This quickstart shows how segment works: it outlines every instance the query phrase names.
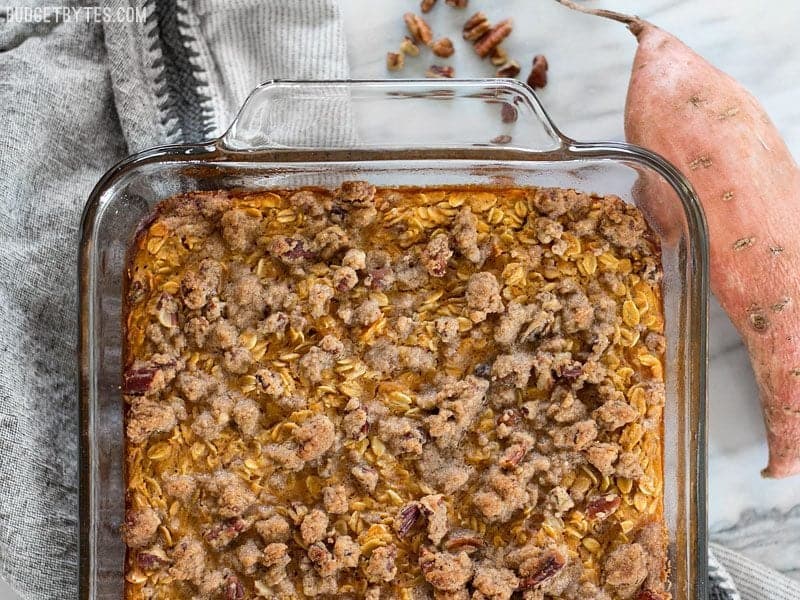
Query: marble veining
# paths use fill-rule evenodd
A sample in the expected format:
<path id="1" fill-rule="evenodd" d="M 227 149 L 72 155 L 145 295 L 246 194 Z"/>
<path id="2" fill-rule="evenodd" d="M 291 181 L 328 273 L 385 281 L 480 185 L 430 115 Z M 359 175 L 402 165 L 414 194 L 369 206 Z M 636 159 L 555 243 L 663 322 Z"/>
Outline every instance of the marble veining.
<path id="1" fill-rule="evenodd" d="M 397 76 L 385 70 L 385 52 L 396 48 L 405 33 L 401 14 L 419 7 L 415 0 L 342 0 L 352 78 L 421 77 L 429 64 L 449 62 L 460 77 L 487 77 L 495 72 L 488 61 L 481 62 L 460 38 L 462 22 L 477 9 L 485 11 L 492 22 L 513 16 L 516 30 L 503 46 L 521 63 L 525 77 L 533 54 L 542 53 L 548 56 L 550 83 L 539 95 L 556 124 L 570 137 L 583 140 L 621 140 L 623 136 L 623 110 L 629 73 L 636 42 L 622 25 L 572 13 L 550 0 L 471 0 L 467 11 L 457 11 L 439 2 L 428 18 L 436 36 L 448 35 L 456 45 L 456 54 L 447 62 L 426 53 L 418 59 L 407 59 L 407 68 Z M 713 299 L 710 312 L 709 367 L 709 525 L 714 539 L 800 580 L 800 477 L 781 481 L 762 480 L 759 471 L 766 463 L 766 448 L 757 392 L 745 349 L 731 323 Z M 800 47 L 797 43 L 797 29 L 800 24 L 800 3 L 790 0 L 703 0 L 602 0 L 591 4 L 625 12 L 635 12 L 677 35 L 707 59 L 742 82 L 760 100 L 784 136 L 795 157 L 800 156 Z"/>

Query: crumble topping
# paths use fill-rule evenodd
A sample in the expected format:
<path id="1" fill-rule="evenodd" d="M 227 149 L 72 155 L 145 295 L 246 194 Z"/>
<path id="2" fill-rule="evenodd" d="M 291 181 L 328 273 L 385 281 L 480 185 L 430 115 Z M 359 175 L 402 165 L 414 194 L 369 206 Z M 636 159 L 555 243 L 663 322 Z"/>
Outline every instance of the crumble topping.
<path id="1" fill-rule="evenodd" d="M 565 600 L 667 599 L 662 460 L 664 326 L 661 305 L 659 248 L 639 211 L 615 197 L 599 197 L 564 189 L 384 188 L 353 180 L 334 190 L 313 189 L 261 192 L 194 192 L 165 200 L 133 246 L 127 274 L 126 351 L 122 388 L 126 404 L 126 594 L 129 599 L 358 598 L 380 599 Z"/>

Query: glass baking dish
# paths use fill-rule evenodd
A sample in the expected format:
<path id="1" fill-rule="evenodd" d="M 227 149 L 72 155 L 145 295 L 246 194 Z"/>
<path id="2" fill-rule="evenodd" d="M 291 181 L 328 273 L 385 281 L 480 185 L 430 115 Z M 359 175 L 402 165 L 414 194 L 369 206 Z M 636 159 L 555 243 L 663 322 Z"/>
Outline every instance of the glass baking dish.
<path id="1" fill-rule="evenodd" d="M 706 598 L 706 333 L 708 248 L 704 216 L 690 185 L 676 169 L 653 153 L 624 143 L 578 143 L 559 133 L 529 87 L 512 80 L 460 80 L 308 82 L 267 82 L 253 91 L 225 136 L 204 144 L 160 147 L 132 156 L 108 171 L 91 194 L 83 216 L 80 261 L 80 388 L 81 446 L 79 578 L 81 600 L 122 598 L 124 548 L 119 532 L 124 513 L 122 400 L 121 395 L 122 280 L 127 250 L 141 222 L 159 201 L 179 192 L 225 188 L 271 189 L 312 185 L 335 187 L 344 180 L 360 178 L 382 186 L 472 185 L 505 183 L 521 186 L 555 186 L 602 194 L 614 194 L 641 207 L 662 243 L 667 346 L 665 436 L 665 517 L 668 525 L 672 591 L 676 600 Z"/>

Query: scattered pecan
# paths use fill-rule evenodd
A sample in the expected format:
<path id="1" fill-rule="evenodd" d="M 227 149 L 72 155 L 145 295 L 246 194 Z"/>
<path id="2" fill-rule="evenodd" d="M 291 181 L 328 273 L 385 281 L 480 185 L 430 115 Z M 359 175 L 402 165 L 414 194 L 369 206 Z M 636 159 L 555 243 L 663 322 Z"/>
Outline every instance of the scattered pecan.
<path id="1" fill-rule="evenodd" d="M 512 22 L 510 19 L 506 19 L 492 27 L 479 39 L 475 42 L 474 47 L 476 53 L 482 58 L 488 56 L 494 48 L 498 46 L 513 30 Z"/>
<path id="2" fill-rule="evenodd" d="M 512 469 L 518 466 L 527 453 L 528 450 L 524 444 L 511 444 L 505 451 L 499 462 L 501 468 L 508 469 Z"/>
<path id="3" fill-rule="evenodd" d="M 433 53 L 437 56 L 445 58 L 450 56 L 454 53 L 454 49 L 452 41 L 448 37 L 444 37 L 437 40 L 431 45 L 431 49 Z"/>
<path id="4" fill-rule="evenodd" d="M 478 536 L 476 532 L 469 530 L 454 530 L 444 542 L 444 548 L 448 551 L 452 552 L 459 551 L 464 551 L 469 554 L 483 547 L 485 544 L 484 540 Z"/>
<path id="5" fill-rule="evenodd" d="M 539 563 L 533 575 L 526 577 L 520 579 L 517 589 L 523 591 L 533 589 L 554 576 L 566 565 L 566 560 L 560 553 L 553 551 L 547 554 Z"/>
<path id="6" fill-rule="evenodd" d="M 463 37 L 465 40 L 474 42 L 486 33 L 488 32 L 491 26 L 485 13 L 479 11 L 470 17 L 465 23 L 463 27 Z"/>
<path id="7" fill-rule="evenodd" d="M 591 520 L 603 520 L 609 517 L 617 510 L 622 500 L 616 494 L 607 494 L 603 496 L 596 496 L 587 501 L 586 512 L 587 517 Z"/>
<path id="8" fill-rule="evenodd" d="M 422 519 L 422 511 L 419 504 L 414 502 L 407 505 L 400 510 L 395 520 L 395 529 L 402 540 L 411 530 L 415 528 Z"/>
<path id="9" fill-rule="evenodd" d="M 463 9 L 467 7 L 468 0 L 445 0 L 446 4 L 451 7 L 459 9 Z"/>
<path id="10" fill-rule="evenodd" d="M 514 60 L 510 60 L 501 66 L 496 72 L 496 77 L 507 78 L 515 78 L 519 74 L 521 69 L 519 63 Z"/>
<path id="11" fill-rule="evenodd" d="M 388 70 L 393 71 L 401 70 L 404 66 L 404 56 L 402 52 L 399 53 L 395 52 L 388 52 L 386 59 L 386 65 Z"/>
<path id="12" fill-rule="evenodd" d="M 405 36 L 400 46 L 400 50 L 403 54 L 414 57 L 418 56 L 420 52 L 419 48 L 409 36 Z"/>
<path id="13" fill-rule="evenodd" d="M 436 2 L 436 0 L 421 0 L 420 9 L 422 13 L 427 13 L 432 9 Z"/>
<path id="14" fill-rule="evenodd" d="M 532 65 L 532 70 L 527 80 L 528 85 L 535 89 L 546 87 L 547 81 L 548 62 L 544 55 L 537 55 L 533 58 Z"/>
<path id="15" fill-rule="evenodd" d="M 452 66 L 431 65 L 424 75 L 429 78 L 450 78 L 454 77 L 454 70 Z"/>
<path id="16" fill-rule="evenodd" d="M 431 43 L 433 38 L 431 29 L 425 20 L 422 17 L 410 12 L 405 14 L 403 18 L 408 29 L 415 41 L 427 45 Z"/>
<path id="17" fill-rule="evenodd" d="M 498 46 L 491 51 L 490 56 L 490 60 L 492 64 L 498 67 L 505 64 L 508 60 L 508 54 L 502 47 Z"/>
<path id="18" fill-rule="evenodd" d="M 515 106 L 511 104 L 507 103 L 503 103 L 501 110 L 501 119 L 503 123 L 511 123 L 516 122 L 518 116 L 518 112 Z"/>
<path id="19" fill-rule="evenodd" d="M 233 575 L 230 575 L 227 580 L 224 587 L 224 596 L 225 600 L 241 600 L 245 597 L 243 585 L 237 577 Z"/>

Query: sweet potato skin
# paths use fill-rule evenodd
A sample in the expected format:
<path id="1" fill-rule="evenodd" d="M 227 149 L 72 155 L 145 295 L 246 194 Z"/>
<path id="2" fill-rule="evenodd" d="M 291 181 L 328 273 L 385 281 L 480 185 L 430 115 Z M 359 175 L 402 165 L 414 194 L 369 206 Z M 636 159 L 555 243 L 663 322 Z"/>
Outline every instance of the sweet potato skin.
<path id="1" fill-rule="evenodd" d="M 746 342 L 759 388 L 769 443 L 769 464 L 762 474 L 769 477 L 786 477 L 800 472 L 800 246 L 796 240 L 800 234 L 800 172 L 782 138 L 758 102 L 741 85 L 700 57 L 675 37 L 647 23 L 631 26 L 639 41 L 626 102 L 625 129 L 627 140 L 659 153 L 673 163 L 689 178 L 705 210 L 710 238 L 710 266 L 712 290 Z"/>

